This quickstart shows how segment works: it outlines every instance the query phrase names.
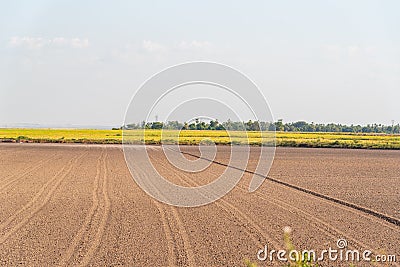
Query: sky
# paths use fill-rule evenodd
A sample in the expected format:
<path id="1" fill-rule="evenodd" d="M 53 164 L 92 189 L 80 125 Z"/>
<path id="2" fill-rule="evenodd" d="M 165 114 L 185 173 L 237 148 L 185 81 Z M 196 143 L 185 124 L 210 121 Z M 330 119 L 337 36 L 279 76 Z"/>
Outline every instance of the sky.
<path id="1" fill-rule="evenodd" d="M 363 124 L 400 122 L 400 30 L 399 1 L 240 1 L 37 1 L 0 1 L 0 125 L 27 123 L 47 125 L 93 125 L 118 126 L 124 123 L 125 113 L 133 95 L 147 79 L 169 66 L 192 61 L 210 61 L 227 65 L 243 73 L 255 83 L 265 96 L 274 118 L 288 122 L 302 120 L 319 123 Z M 222 120 L 218 110 L 210 108 L 208 112 Z"/>

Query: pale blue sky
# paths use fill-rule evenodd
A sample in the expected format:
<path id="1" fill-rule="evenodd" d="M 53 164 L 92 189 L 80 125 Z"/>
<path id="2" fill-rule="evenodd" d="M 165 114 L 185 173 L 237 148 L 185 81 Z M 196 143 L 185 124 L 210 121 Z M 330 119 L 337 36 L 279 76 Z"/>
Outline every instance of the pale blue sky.
<path id="1" fill-rule="evenodd" d="M 188 61 L 199 60 L 213 61 L 229 65 L 245 73 L 259 86 L 270 104 L 274 117 L 289 121 L 304 120 L 308 121 L 364 124 L 373 122 L 390 124 L 391 120 L 400 121 L 400 28 L 400 1 L 361 1 L 354 1 L 111 1 L 1 1 L 0 6 L 0 124 L 21 123 L 101 125 L 120 125 L 131 96 L 144 81 L 152 75 L 169 66 Z"/>

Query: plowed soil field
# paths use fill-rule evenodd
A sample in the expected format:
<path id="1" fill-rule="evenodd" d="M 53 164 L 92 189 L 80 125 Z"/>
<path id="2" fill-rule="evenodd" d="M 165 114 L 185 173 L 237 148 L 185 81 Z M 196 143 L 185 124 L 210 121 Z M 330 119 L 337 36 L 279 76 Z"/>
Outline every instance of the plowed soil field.
<path id="1" fill-rule="evenodd" d="M 293 247 L 300 251 L 304 249 L 314 249 L 319 257 L 320 251 L 330 248 L 338 249 L 337 241 L 344 238 L 347 243 L 346 249 L 372 251 L 372 257 L 378 255 L 396 255 L 396 260 L 400 262 L 400 151 L 286 148 L 277 148 L 274 162 L 267 178 L 257 191 L 249 194 L 248 187 L 257 163 L 258 147 L 251 148 L 250 160 L 242 178 L 236 187 L 224 197 L 209 205 L 193 208 L 178 208 L 161 203 L 147 195 L 133 180 L 125 162 L 121 146 L 113 145 L 9 144 L 0 144 L 0 266 L 223 266 L 244 266 L 246 258 L 259 266 L 284 266 L 287 262 L 279 261 L 274 253 L 273 259 L 259 260 L 256 253 L 267 245 L 269 250 L 287 249 L 288 244 L 283 229 L 291 229 L 290 236 Z M 229 147 L 219 146 L 217 156 L 207 169 L 198 173 L 183 172 L 169 163 L 160 147 L 155 146 L 148 149 L 150 158 L 160 173 L 176 184 L 187 186 L 197 186 L 206 184 L 217 178 L 227 168 L 234 167 L 235 162 L 229 162 Z M 372 266 L 380 263 L 338 260 L 328 261 L 327 257 L 318 264 L 324 266 Z M 184 157 L 196 160 L 200 155 L 197 147 L 183 147 Z M 396 266 L 394 262 L 385 264 Z"/>

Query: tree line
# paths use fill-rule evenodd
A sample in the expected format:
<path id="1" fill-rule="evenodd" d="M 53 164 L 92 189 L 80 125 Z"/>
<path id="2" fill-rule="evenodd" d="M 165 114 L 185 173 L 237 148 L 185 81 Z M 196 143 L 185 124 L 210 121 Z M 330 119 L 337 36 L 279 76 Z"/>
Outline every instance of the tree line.
<path id="1" fill-rule="evenodd" d="M 316 123 L 310 123 L 303 121 L 292 122 L 284 123 L 282 119 L 275 122 L 254 121 L 250 120 L 246 122 L 237 122 L 229 120 L 224 122 L 219 122 L 218 120 L 204 121 L 197 119 L 192 122 L 181 122 L 177 121 L 159 122 L 160 121 L 151 122 L 133 123 L 125 125 L 119 128 L 112 128 L 115 129 L 159 129 L 182 130 L 221 130 L 244 131 L 273 131 L 298 132 L 337 132 L 360 133 L 385 133 L 387 134 L 400 133 L 400 124 L 395 125 L 369 124 L 363 126 L 359 125 L 349 125 L 330 123 L 326 124 Z"/>

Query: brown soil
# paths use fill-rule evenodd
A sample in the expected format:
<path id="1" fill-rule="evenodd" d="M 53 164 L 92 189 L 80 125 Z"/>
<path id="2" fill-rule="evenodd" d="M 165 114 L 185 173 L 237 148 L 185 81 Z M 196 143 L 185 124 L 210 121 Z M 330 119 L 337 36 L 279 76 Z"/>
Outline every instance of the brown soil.
<path id="1" fill-rule="evenodd" d="M 244 260 L 249 259 L 261 266 L 284 266 L 282 262 L 257 261 L 256 253 L 267 243 L 274 250 L 287 248 L 283 239 L 283 228 L 288 225 L 292 228 L 291 238 L 296 249 L 337 249 L 336 241 L 341 238 L 347 239 L 349 249 L 371 250 L 376 254 L 395 254 L 400 261 L 400 227 L 370 214 L 268 180 L 255 192 L 249 194 L 247 190 L 252 174 L 246 172 L 240 182 L 229 194 L 212 204 L 196 208 L 177 208 L 155 201 L 139 188 L 130 175 L 120 146 L 87 145 L 0 144 L 0 265 L 9 266 L 21 265 L 30 266 L 115 266 L 244 266 Z M 269 177 L 360 206 L 398 220 L 400 203 L 400 151 L 282 148 L 278 148 Z M 201 173 L 183 172 L 169 164 L 158 146 L 149 151 L 150 157 L 159 172 L 175 183 L 187 186 L 196 186 L 208 183 L 217 178 L 227 167 L 214 163 Z M 216 160 L 223 163 L 228 163 L 229 152 L 226 148 L 219 148 Z M 257 148 L 253 148 L 248 169 L 253 171 L 256 164 Z M 349 262 L 325 262 L 324 266 L 349 266 Z M 185 151 L 196 154 L 196 147 L 186 147 Z M 369 266 L 364 261 L 355 266 Z"/>

